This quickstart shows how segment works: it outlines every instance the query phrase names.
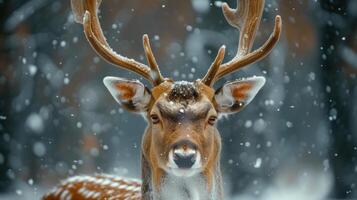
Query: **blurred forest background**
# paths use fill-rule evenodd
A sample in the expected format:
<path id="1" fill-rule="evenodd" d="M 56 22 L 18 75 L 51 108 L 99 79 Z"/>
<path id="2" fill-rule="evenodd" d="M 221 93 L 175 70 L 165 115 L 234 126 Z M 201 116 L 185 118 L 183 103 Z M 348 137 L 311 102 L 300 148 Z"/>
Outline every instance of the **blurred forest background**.
<path id="1" fill-rule="evenodd" d="M 254 75 L 264 75 L 267 79 L 266 85 L 253 102 L 243 111 L 220 121 L 218 126 L 223 138 L 222 166 L 225 179 L 225 191 L 230 199 L 298 200 L 357 199 L 357 79 L 357 0 L 266 0 L 264 15 L 255 44 L 260 47 L 272 31 L 275 14 L 282 15 L 284 29 L 280 42 L 268 58 L 226 78 L 215 85 L 219 86 L 226 81 Z M 76 174 L 108 173 L 131 177 L 140 177 L 140 140 L 146 124 L 141 116 L 128 113 L 118 106 L 102 83 L 102 79 L 108 75 L 137 78 L 139 77 L 109 65 L 96 55 L 84 37 L 82 26 L 75 23 L 70 8 L 70 1 L 56 0 L 0 0 L 0 199 L 39 199 L 42 193 L 64 178 Z M 149 33 L 153 49 L 164 75 L 172 77 L 176 80 L 195 80 L 205 73 L 221 45 L 226 44 L 228 52 L 227 60 L 231 59 L 237 49 L 238 31 L 226 23 L 221 11 L 221 1 L 200 0 L 180 1 L 156 0 L 104 0 L 101 7 L 101 23 L 111 46 L 123 55 L 145 62 L 141 38 L 144 33 Z M 236 0 L 228 0 L 231 7 L 236 5 Z"/>

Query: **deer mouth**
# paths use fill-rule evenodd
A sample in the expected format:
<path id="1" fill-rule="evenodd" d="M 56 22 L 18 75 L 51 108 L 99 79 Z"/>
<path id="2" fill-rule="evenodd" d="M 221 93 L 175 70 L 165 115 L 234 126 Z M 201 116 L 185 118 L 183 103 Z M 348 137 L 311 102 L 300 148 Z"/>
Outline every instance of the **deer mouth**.
<path id="1" fill-rule="evenodd" d="M 193 176 L 202 171 L 201 155 L 199 151 L 193 150 L 187 151 L 183 151 L 180 149 L 172 149 L 169 153 L 168 157 L 168 161 L 166 167 L 166 172 L 170 174 L 174 175 L 178 177 L 189 177 Z"/>

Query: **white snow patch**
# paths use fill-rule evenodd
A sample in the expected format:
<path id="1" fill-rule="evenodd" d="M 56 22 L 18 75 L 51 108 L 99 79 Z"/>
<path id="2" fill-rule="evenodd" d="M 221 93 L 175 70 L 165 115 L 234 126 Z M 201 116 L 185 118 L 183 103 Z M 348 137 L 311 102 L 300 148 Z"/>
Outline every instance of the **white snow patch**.
<path id="1" fill-rule="evenodd" d="M 265 119 L 264 121 L 261 117 L 260 119 L 258 119 L 254 122 L 253 129 L 254 131 L 258 133 L 262 133 L 266 128 L 267 124 L 266 125 Z"/>
<path id="2" fill-rule="evenodd" d="M 36 142 L 35 144 L 34 142 L 33 148 L 33 152 L 36 156 L 41 157 L 45 155 L 46 153 L 46 149 L 45 145 L 41 142 Z"/>
<path id="3" fill-rule="evenodd" d="M 33 113 L 29 115 L 26 121 L 26 126 L 30 128 L 33 132 L 38 133 L 42 133 L 44 128 L 44 123 L 42 118 L 39 114 L 35 113 Z"/>
<path id="4" fill-rule="evenodd" d="M 260 168 L 262 163 L 262 159 L 261 158 L 257 158 L 256 162 L 255 163 L 254 168 Z"/>
<path id="5" fill-rule="evenodd" d="M 37 73 L 38 69 L 37 66 L 31 64 L 31 65 L 28 66 L 29 72 L 31 76 L 33 76 Z"/>
<path id="6" fill-rule="evenodd" d="M 195 11 L 199 12 L 200 13 L 205 13 L 209 11 L 210 7 L 210 1 L 208 0 L 192 0 L 192 5 Z"/>

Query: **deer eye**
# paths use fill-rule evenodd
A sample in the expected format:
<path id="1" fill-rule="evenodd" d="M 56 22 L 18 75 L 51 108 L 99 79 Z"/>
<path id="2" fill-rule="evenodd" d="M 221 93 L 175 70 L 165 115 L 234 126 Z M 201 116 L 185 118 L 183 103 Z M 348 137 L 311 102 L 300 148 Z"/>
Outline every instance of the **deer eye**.
<path id="1" fill-rule="evenodd" d="M 158 124 L 160 121 L 159 116 L 155 114 L 152 114 L 150 117 L 153 124 Z"/>
<path id="2" fill-rule="evenodd" d="M 210 125 L 214 125 L 216 123 L 217 119 L 217 117 L 215 116 L 211 116 L 210 118 L 209 116 L 208 122 Z"/>

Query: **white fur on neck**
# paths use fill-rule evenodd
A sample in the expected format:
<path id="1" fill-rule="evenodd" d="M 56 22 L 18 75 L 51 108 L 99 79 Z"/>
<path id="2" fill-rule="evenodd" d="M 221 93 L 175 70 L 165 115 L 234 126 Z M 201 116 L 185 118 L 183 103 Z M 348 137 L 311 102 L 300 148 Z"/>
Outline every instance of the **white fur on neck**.
<path id="1" fill-rule="evenodd" d="M 196 175 L 191 177 L 179 177 L 172 175 L 168 175 L 165 177 L 160 189 L 160 191 L 156 191 L 154 196 L 154 200 L 184 200 L 182 199 L 189 200 L 213 200 L 211 192 L 207 191 L 206 185 L 207 185 L 205 180 L 201 174 Z"/>

